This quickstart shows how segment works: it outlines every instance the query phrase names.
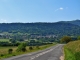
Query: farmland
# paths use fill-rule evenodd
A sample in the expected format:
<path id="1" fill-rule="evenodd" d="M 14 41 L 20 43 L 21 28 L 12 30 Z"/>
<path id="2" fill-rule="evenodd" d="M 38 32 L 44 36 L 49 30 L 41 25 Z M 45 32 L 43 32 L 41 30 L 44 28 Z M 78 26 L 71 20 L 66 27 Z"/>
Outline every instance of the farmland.
<path id="1" fill-rule="evenodd" d="M 0 42 L 9 42 L 9 39 L 0 39 Z"/>

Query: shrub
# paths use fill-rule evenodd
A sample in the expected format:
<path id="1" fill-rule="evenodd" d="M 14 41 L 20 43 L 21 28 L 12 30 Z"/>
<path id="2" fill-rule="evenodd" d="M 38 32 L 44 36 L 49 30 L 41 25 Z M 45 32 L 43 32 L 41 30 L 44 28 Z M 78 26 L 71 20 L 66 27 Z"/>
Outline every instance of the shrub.
<path id="1" fill-rule="evenodd" d="M 40 49 L 40 47 L 38 46 L 35 47 L 38 49 Z"/>
<path id="2" fill-rule="evenodd" d="M 12 56 L 17 56 L 13 54 Z"/>
<path id="3" fill-rule="evenodd" d="M 26 50 L 26 45 L 27 44 L 23 43 L 19 45 L 16 51 L 18 52 L 22 52 L 20 51 L 25 52 Z"/>
<path id="4" fill-rule="evenodd" d="M 8 53 L 11 54 L 12 54 L 13 49 L 8 49 Z"/>
<path id="5" fill-rule="evenodd" d="M 33 47 L 31 46 L 30 45 L 29 50 L 33 50 Z"/>
<path id="6" fill-rule="evenodd" d="M 1 57 L 5 55 L 1 54 L 0 54 Z"/>

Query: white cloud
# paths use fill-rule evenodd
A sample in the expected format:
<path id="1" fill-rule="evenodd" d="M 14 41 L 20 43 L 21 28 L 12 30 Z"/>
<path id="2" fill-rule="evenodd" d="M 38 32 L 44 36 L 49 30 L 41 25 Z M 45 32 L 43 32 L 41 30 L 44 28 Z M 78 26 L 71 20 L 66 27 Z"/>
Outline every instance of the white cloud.
<path id="1" fill-rule="evenodd" d="M 61 7 L 55 10 L 56 11 L 63 10 L 64 8 Z"/>
<path id="2" fill-rule="evenodd" d="M 63 10 L 65 8 L 60 7 L 59 10 Z"/>
<path id="3" fill-rule="evenodd" d="M 5 19 L 1 19 L 1 21 L 0 19 L 1 23 L 7 23 L 7 20 Z"/>

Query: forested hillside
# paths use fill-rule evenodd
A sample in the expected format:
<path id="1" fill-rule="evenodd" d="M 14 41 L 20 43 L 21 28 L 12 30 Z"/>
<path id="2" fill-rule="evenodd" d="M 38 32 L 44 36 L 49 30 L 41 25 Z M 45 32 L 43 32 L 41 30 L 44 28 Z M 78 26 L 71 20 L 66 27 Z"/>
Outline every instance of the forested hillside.
<path id="1" fill-rule="evenodd" d="M 72 36 L 76 35 L 74 36 L 80 35 L 80 31 L 79 33 L 80 29 L 80 26 L 68 23 L 60 22 L 56 22 L 58 23 L 1 23 L 0 26 L 0 32 L 2 33 L 3 32 L 14 33 L 18 33 L 18 32 L 22 33 L 35 34 L 41 34 L 45 35 L 48 34 L 61 35 L 68 35 Z"/>
<path id="2" fill-rule="evenodd" d="M 59 21 L 65 23 L 69 23 L 80 26 L 80 20 L 78 18 L 77 20 L 69 21 Z"/>

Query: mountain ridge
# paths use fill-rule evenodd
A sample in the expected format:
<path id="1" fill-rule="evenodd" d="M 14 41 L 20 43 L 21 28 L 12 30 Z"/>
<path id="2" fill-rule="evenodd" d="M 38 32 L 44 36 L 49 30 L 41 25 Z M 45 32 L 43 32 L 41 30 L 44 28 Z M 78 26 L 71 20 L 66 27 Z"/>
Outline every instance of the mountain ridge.
<path id="1" fill-rule="evenodd" d="M 44 35 L 48 34 L 52 34 L 61 36 L 66 35 L 75 36 L 80 35 L 80 31 L 79 33 L 80 29 L 80 26 L 74 24 L 61 22 L 57 22 L 55 23 L 4 23 L 0 24 L 0 33 L 6 32 L 11 33 L 18 33 L 18 32 L 22 33 L 35 34 L 39 34 L 37 33 L 42 34 L 46 34 Z"/>
<path id="2" fill-rule="evenodd" d="M 67 21 L 60 21 L 58 22 L 69 23 L 80 26 L 80 20 L 78 18 L 77 20 Z"/>

